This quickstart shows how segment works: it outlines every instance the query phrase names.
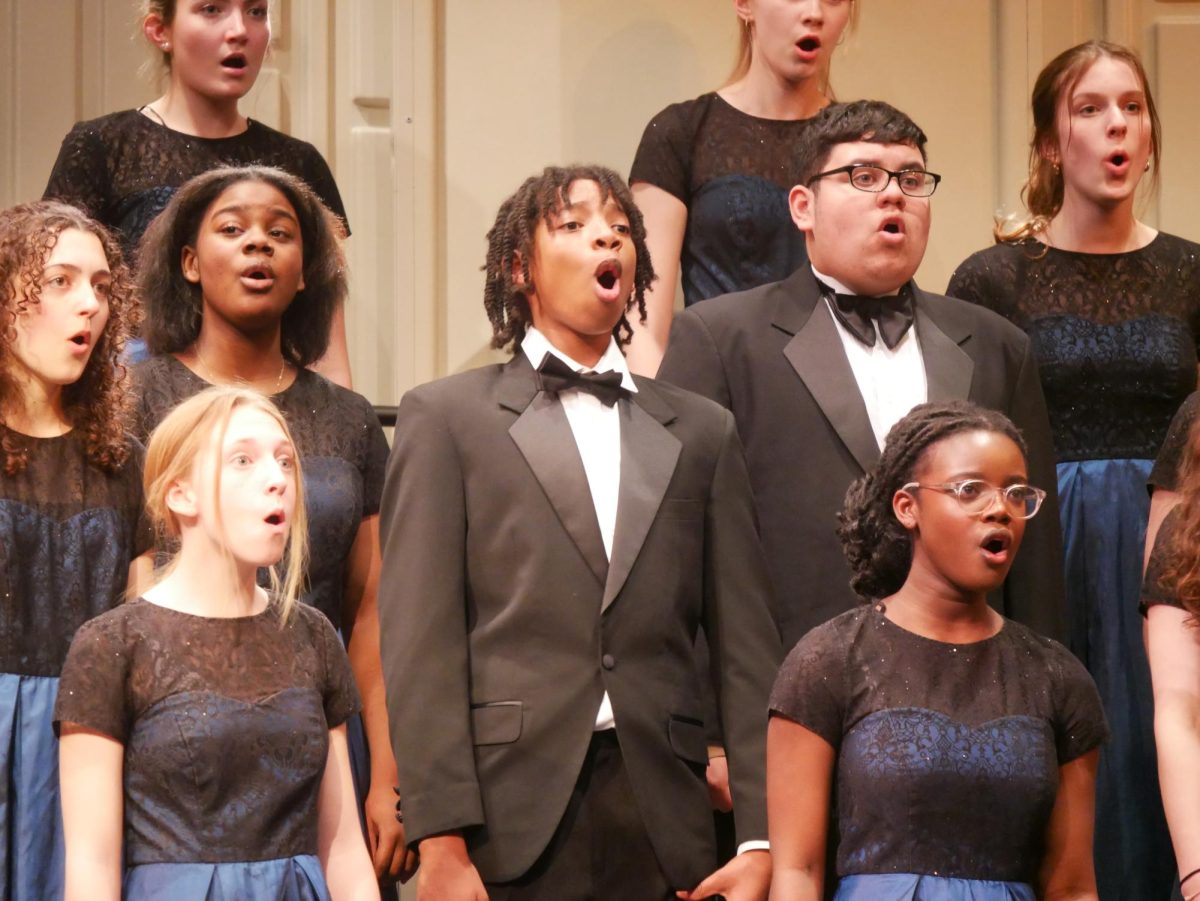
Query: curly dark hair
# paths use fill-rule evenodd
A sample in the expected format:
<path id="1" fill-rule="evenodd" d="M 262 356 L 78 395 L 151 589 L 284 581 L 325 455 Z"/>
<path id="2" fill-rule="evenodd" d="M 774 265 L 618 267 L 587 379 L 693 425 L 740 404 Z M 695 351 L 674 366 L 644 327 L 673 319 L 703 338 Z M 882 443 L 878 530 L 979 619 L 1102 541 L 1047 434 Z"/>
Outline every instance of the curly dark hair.
<path id="1" fill-rule="evenodd" d="M 852 574 L 851 587 L 864 600 L 869 601 L 893 595 L 906 581 L 912 558 L 912 541 L 909 533 L 895 517 L 892 498 L 898 490 L 913 480 L 928 450 L 940 442 L 956 434 L 981 431 L 1001 434 L 1011 439 L 1027 457 L 1026 445 L 1017 428 L 1004 414 L 964 401 L 919 404 L 889 430 L 878 467 L 852 483 L 847 492 L 837 531 Z"/>
<path id="2" fill-rule="evenodd" d="M 72 229 L 95 235 L 101 243 L 110 272 L 107 323 L 80 378 L 63 389 L 63 410 L 72 428 L 83 430 L 88 461 L 109 473 L 118 472 L 128 460 L 131 450 L 128 437 L 132 402 L 127 385 L 127 371 L 120 359 L 128 336 L 136 325 L 139 313 L 132 281 L 118 242 L 106 228 L 75 207 L 58 201 L 42 201 L 18 205 L 0 212 L 0 314 L 4 324 L 0 336 L 0 421 L 7 422 L 5 412 L 23 407 L 22 393 L 11 371 L 11 350 L 17 318 L 41 301 L 42 272 L 62 232 Z M 9 430 L 0 443 L 5 475 L 14 476 L 27 465 L 29 447 Z"/>
<path id="3" fill-rule="evenodd" d="M 823 169 L 836 145 L 863 141 L 880 144 L 906 144 L 915 147 L 921 154 L 923 162 L 927 159 L 925 149 L 927 136 L 907 115 L 886 102 L 874 100 L 860 100 L 851 102 L 830 104 L 809 120 L 809 124 L 801 133 L 793 153 L 794 169 L 798 174 L 798 184 L 807 186 L 813 177 Z"/>
<path id="4" fill-rule="evenodd" d="M 599 187 L 602 201 L 612 196 L 628 218 L 636 257 L 633 293 L 613 333 L 620 345 L 626 345 L 632 337 L 632 328 L 626 315 L 636 306 L 641 322 L 646 320 L 644 293 L 655 277 L 645 240 L 646 234 L 643 218 L 625 181 L 614 171 L 598 165 L 577 165 L 569 167 L 548 167 L 539 175 L 530 177 L 501 205 L 492 228 L 487 233 L 488 249 L 485 267 L 484 306 L 493 329 L 492 347 L 518 349 L 532 320 L 526 292 L 533 285 L 530 266 L 534 250 L 534 236 L 539 220 L 549 225 L 552 218 L 564 205 L 571 186 L 575 181 L 594 181 Z M 519 286 L 513 279 L 513 264 L 519 258 L 524 284 Z"/>
<path id="5" fill-rule="evenodd" d="M 305 182 L 281 170 L 267 166 L 219 167 L 188 180 L 149 226 L 139 243 L 137 282 L 146 312 L 143 334 L 149 349 L 154 354 L 179 353 L 190 347 L 200 334 L 203 309 L 202 286 L 185 280 L 181 260 L 184 247 L 196 245 L 200 226 L 211 204 L 227 189 L 242 182 L 261 182 L 276 188 L 286 197 L 297 215 L 302 239 L 304 289 L 297 292 L 281 319 L 281 352 L 288 363 L 300 369 L 322 358 L 328 345 L 333 315 L 347 294 L 347 271 L 341 243 L 345 229 Z"/>
<path id="6" fill-rule="evenodd" d="M 1167 550 L 1166 565 L 1160 580 L 1164 587 L 1172 587 L 1182 606 L 1189 614 L 1187 621 L 1191 626 L 1200 626 L 1200 417 L 1191 424 L 1179 474 L 1179 491 L 1181 499 L 1178 509 L 1178 521 Z"/>

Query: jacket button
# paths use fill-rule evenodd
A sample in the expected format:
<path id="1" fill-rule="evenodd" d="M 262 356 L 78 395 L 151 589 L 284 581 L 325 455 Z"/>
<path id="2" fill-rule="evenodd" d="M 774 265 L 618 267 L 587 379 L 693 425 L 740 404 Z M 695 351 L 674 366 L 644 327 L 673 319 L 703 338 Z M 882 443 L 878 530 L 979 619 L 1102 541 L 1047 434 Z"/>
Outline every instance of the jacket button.
<path id="1" fill-rule="evenodd" d="M 607 670 L 612 670 L 615 666 L 615 658 L 610 654 L 604 654 L 601 660 L 602 666 Z"/>

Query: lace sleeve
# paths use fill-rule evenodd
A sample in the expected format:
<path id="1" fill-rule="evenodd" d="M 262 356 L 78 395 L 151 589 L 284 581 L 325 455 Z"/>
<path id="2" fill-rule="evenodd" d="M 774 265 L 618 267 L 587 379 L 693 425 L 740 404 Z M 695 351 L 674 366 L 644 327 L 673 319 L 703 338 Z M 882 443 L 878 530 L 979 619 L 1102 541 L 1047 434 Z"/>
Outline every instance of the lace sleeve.
<path id="1" fill-rule="evenodd" d="M 1021 252 L 1016 246 L 999 245 L 973 254 L 958 267 L 953 274 L 946 290 L 948 296 L 968 301 L 992 310 L 1012 320 L 1017 310 L 1010 286 L 1014 284 L 1018 267 L 1017 257 Z"/>
<path id="2" fill-rule="evenodd" d="M 380 510 L 386 466 L 389 450 L 386 438 L 373 409 L 368 405 L 367 413 L 370 419 L 364 426 L 366 433 L 366 449 L 363 470 L 363 495 L 364 501 L 363 514 L 364 518 L 378 514 Z"/>
<path id="3" fill-rule="evenodd" d="M 1197 409 L 1200 404 L 1200 392 L 1193 392 L 1184 401 L 1172 420 L 1166 437 L 1158 454 L 1148 480 L 1149 488 L 1161 488 L 1171 491 L 1178 491 L 1179 471 L 1183 461 L 1191 428 L 1196 419 Z"/>
<path id="4" fill-rule="evenodd" d="M 61 723 L 70 722 L 107 735 L 123 743 L 127 737 L 131 718 L 128 703 L 128 686 L 131 655 L 121 607 L 84 624 L 75 635 L 62 670 L 54 713 L 54 730 L 58 734 Z"/>
<path id="5" fill-rule="evenodd" d="M 1098 691 L 1093 680 L 1082 664 L 1065 648 L 1055 642 L 1054 646 L 1059 662 L 1059 683 L 1057 687 L 1055 733 L 1059 765 L 1067 763 L 1096 748 L 1108 738 L 1109 732 Z"/>
<path id="6" fill-rule="evenodd" d="M 331 211 L 341 219 L 348 238 L 351 232 L 348 219 L 341 195 L 333 175 L 327 163 L 314 146 L 305 142 L 303 146 L 301 165 L 302 177 Z"/>
<path id="7" fill-rule="evenodd" d="M 77 123 L 63 140 L 42 199 L 56 199 L 78 206 L 91 217 L 104 223 L 108 198 L 107 188 L 109 180 L 106 164 L 107 154 L 88 123 Z"/>
<path id="8" fill-rule="evenodd" d="M 1165 517 L 1156 536 L 1144 577 L 1139 605 L 1139 610 L 1144 617 L 1151 606 L 1162 605 L 1183 609 L 1183 605 L 1173 585 L 1165 578 L 1179 517 L 1179 507 L 1174 507 Z"/>
<path id="9" fill-rule="evenodd" d="M 690 148 L 692 136 L 688 118 L 685 113 L 688 104 L 673 104 L 657 114 L 647 125 L 637 150 L 630 174 L 630 182 L 641 181 L 655 186 L 671 194 L 686 205 L 690 198 Z"/>
<path id="10" fill-rule="evenodd" d="M 780 715 L 805 727 L 837 749 L 843 739 L 846 701 L 845 680 L 845 635 L 835 620 L 812 630 L 796 644 L 785 660 L 777 676 L 769 701 L 771 715 Z"/>
<path id="11" fill-rule="evenodd" d="M 346 651 L 332 625 L 324 615 L 312 608 L 303 608 L 298 611 L 311 617 L 313 640 L 319 647 L 324 666 L 324 675 L 322 691 L 327 725 L 331 729 L 342 724 L 361 709 L 359 697 Z"/>

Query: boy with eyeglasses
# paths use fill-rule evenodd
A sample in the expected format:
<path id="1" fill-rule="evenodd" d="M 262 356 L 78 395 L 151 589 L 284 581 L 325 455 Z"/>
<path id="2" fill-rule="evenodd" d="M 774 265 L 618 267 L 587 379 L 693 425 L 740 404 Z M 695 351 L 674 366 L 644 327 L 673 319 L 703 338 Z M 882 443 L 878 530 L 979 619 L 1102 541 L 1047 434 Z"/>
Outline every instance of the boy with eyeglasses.
<path id="1" fill-rule="evenodd" d="M 717 400 L 733 412 L 746 453 L 774 593 L 775 615 L 787 649 L 812 628 L 857 603 L 835 531 L 847 486 L 877 464 L 886 432 L 913 407 L 923 402 L 966 399 L 1006 414 L 1019 426 L 1028 444 L 1030 482 L 1049 489 L 1057 483 L 1047 413 L 1028 339 L 1020 330 L 989 310 L 923 291 L 912 280 L 927 247 L 931 197 L 941 178 L 926 169 L 925 134 L 907 115 L 878 100 L 831 105 L 814 118 L 795 149 L 801 179 L 788 196 L 793 220 L 805 237 L 810 262 L 784 281 L 698 303 L 676 317 L 659 377 Z M 992 602 L 999 611 L 1049 637 L 1062 638 L 1065 624 L 1057 503 L 1051 490 L 1041 517 L 1030 524 L 1023 555 Z"/>

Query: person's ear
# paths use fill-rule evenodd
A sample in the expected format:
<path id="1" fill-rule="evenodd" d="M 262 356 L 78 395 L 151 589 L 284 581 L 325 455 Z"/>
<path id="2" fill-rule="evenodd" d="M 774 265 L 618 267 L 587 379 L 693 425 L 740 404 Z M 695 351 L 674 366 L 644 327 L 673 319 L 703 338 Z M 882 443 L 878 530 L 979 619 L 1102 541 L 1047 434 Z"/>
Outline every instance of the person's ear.
<path id="1" fill-rule="evenodd" d="M 167 508 L 178 517 L 189 519 L 195 518 L 198 511 L 195 492 L 191 483 L 185 480 L 177 480 L 170 485 L 166 492 L 165 501 Z"/>
<path id="2" fill-rule="evenodd" d="M 183 248 L 181 252 L 181 266 L 184 279 L 190 283 L 195 284 L 200 284 L 200 273 L 199 269 L 198 258 L 194 248 L 189 245 Z"/>
<path id="3" fill-rule="evenodd" d="M 753 25 L 753 14 L 750 0 L 734 0 L 734 4 L 735 13 L 740 20 L 748 25 Z"/>
<path id="4" fill-rule="evenodd" d="M 528 287 L 524 269 L 524 261 L 519 251 L 514 251 L 511 263 L 511 279 L 514 286 L 520 290 L 524 290 Z"/>
<path id="5" fill-rule="evenodd" d="M 788 200 L 789 210 L 793 221 L 799 230 L 806 233 L 813 231 L 815 224 L 815 193 L 812 189 L 803 185 L 795 185 L 789 193 Z"/>
<path id="6" fill-rule="evenodd" d="M 899 488 L 893 496 L 892 503 L 893 512 L 900 524 L 908 531 L 912 531 L 917 528 L 919 521 L 919 512 L 914 495 L 908 491 Z"/>
<path id="7" fill-rule="evenodd" d="M 150 13 L 144 19 L 142 25 L 143 33 L 147 40 L 162 52 L 169 53 L 171 48 L 171 27 L 167 25 L 160 15 L 156 13 Z"/>

